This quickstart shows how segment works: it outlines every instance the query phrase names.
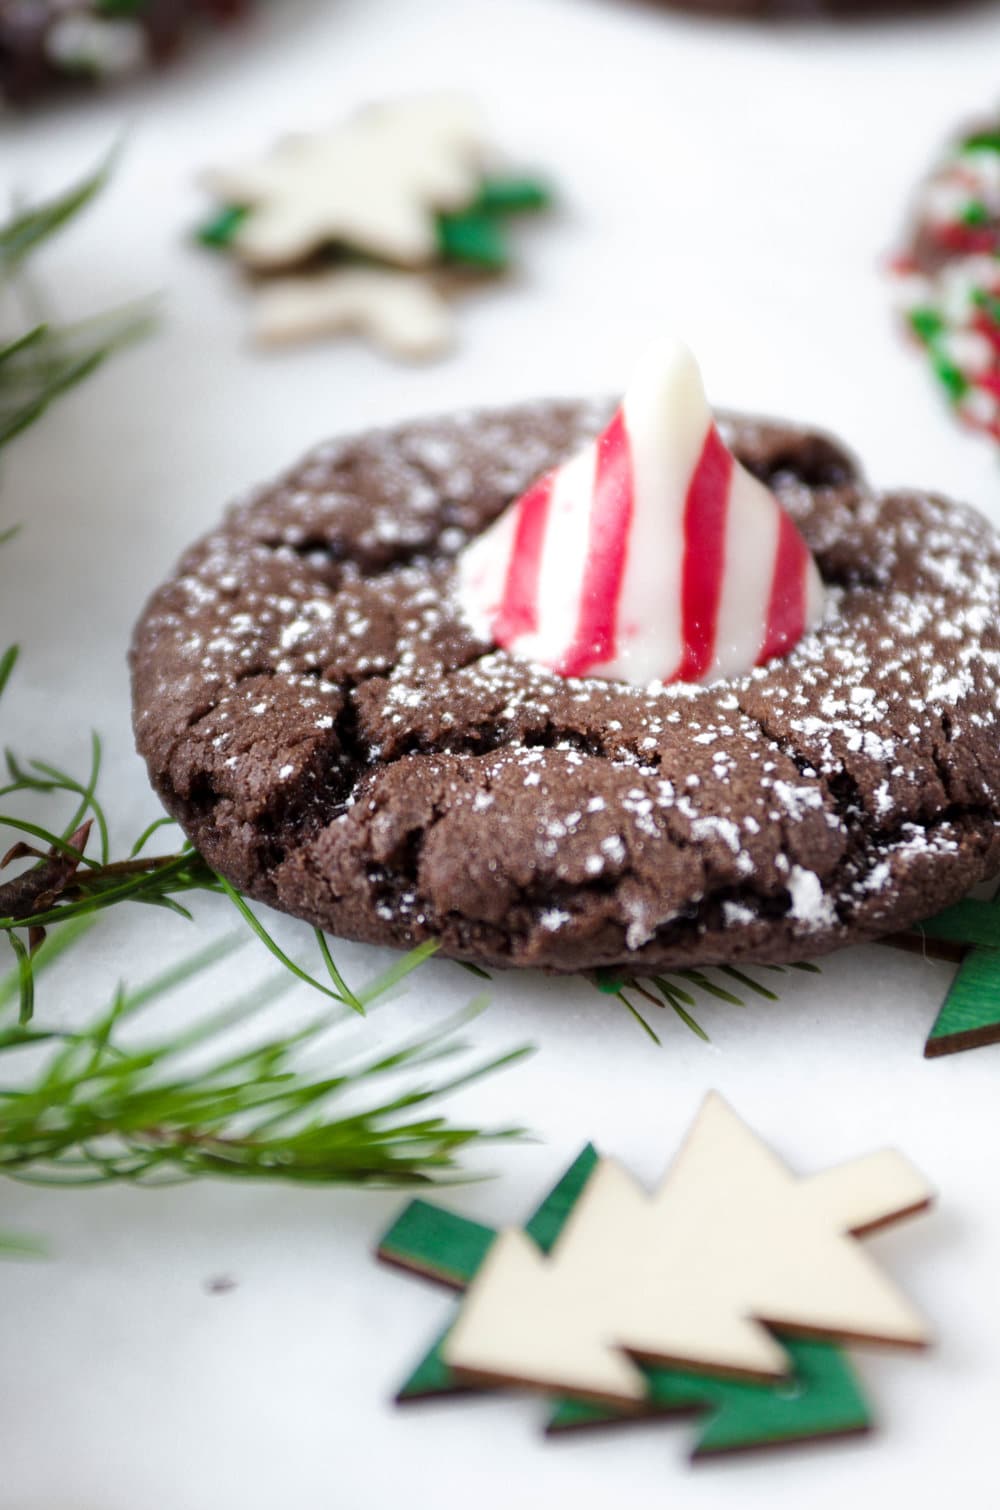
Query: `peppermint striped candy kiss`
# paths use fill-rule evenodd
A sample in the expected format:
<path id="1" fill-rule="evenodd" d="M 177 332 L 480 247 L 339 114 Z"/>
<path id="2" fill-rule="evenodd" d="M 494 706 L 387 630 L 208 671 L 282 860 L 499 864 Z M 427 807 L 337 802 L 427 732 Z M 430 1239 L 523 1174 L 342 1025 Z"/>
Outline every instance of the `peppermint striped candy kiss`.
<path id="1" fill-rule="evenodd" d="M 823 586 L 807 546 L 773 493 L 740 465 L 719 436 L 692 354 L 676 342 L 650 350 L 606 430 L 579 453 L 539 480 L 460 554 L 457 571 L 457 594 L 463 613 L 479 634 L 515 655 L 568 677 L 594 676 L 637 684 L 708 681 L 739 674 L 788 651 L 822 615 Z"/>

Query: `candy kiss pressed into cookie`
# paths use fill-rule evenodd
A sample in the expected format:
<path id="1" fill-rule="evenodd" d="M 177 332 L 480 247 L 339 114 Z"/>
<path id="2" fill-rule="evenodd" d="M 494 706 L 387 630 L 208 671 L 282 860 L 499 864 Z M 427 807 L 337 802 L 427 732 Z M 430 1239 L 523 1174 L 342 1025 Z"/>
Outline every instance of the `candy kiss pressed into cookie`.
<path id="1" fill-rule="evenodd" d="M 461 554 L 458 597 L 471 624 L 512 654 L 568 676 L 593 675 L 636 683 L 709 680 L 745 672 L 789 650 L 822 613 L 822 582 L 801 536 L 773 493 L 736 461 L 718 433 L 692 355 L 673 342 L 649 350 L 622 403 L 598 438 L 538 481 Z"/>
<path id="2" fill-rule="evenodd" d="M 635 971 L 709 963 L 793 961 L 906 928 L 953 902 L 1000 866 L 1000 542 L 975 511 L 917 491 L 875 492 L 840 445 L 815 431 L 728 415 L 711 422 L 687 357 L 659 355 L 621 404 L 540 402 L 401 425 L 323 444 L 272 486 L 256 490 L 188 554 L 146 607 L 132 651 L 136 740 L 163 801 L 210 863 L 247 894 L 341 935 L 403 947 L 434 938 L 445 954 L 493 965 Z M 615 565 L 614 610 L 597 636 L 579 634 L 595 560 Z M 768 638 L 773 603 L 797 604 L 777 644 Z M 701 592 L 694 614 L 684 594 L 689 569 Z M 478 572 L 493 585 L 476 600 L 469 587 Z M 546 510 L 524 502 L 549 487 Z"/>

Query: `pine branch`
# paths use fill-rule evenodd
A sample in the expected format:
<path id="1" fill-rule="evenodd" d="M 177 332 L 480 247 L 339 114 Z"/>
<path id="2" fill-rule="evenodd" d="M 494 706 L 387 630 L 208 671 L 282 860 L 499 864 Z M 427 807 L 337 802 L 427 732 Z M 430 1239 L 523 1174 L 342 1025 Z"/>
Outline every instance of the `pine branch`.
<path id="1" fill-rule="evenodd" d="M 16 860 L 35 859 L 35 865 L 0 885 L 0 934 L 5 934 L 17 957 L 21 1020 L 32 1020 L 38 950 L 48 946 L 50 930 L 90 924 L 105 910 L 129 902 L 165 908 L 191 921 L 192 913 L 178 898 L 208 894 L 226 895 L 241 918 L 291 977 L 307 984 L 328 999 L 363 1016 L 368 1005 L 394 988 L 435 951 L 435 944 L 423 944 L 402 957 L 375 981 L 356 991 L 349 987 L 333 958 L 327 940 L 319 929 L 313 930 L 323 975 L 311 973 L 287 955 L 246 901 L 226 879 L 216 873 L 193 847 L 186 843 L 175 852 L 146 857 L 139 852 L 149 835 L 171 820 L 159 819 L 145 830 L 124 860 L 109 859 L 108 821 L 96 791 L 100 768 L 100 742 L 94 737 L 92 766 L 85 782 L 76 780 L 49 764 L 34 760 L 21 764 L 8 752 L 7 761 L 13 780 L 0 790 L 0 799 L 16 793 L 69 794 L 80 799 L 66 826 L 59 832 L 0 810 L 0 828 L 8 827 L 39 842 L 17 842 L 0 861 L 0 869 Z M 92 831 L 100 834 L 100 858 L 91 858 L 85 851 Z"/>
<path id="2" fill-rule="evenodd" d="M 44 1244 L 32 1238 L 19 1234 L 0 1231 L 0 1260 L 9 1259 L 25 1259 L 42 1257 L 45 1252 Z"/>
<path id="3" fill-rule="evenodd" d="M 192 1027 L 133 1045 L 135 1023 L 147 1011 L 227 957 L 244 939 L 219 941 L 130 993 L 122 987 L 85 1028 L 69 1031 L 0 1024 L 0 1068 L 11 1065 L 19 1049 L 47 1049 L 43 1066 L 22 1085 L 0 1084 L 0 1173 L 33 1184 L 77 1186 L 121 1182 L 162 1184 L 212 1175 L 312 1183 L 405 1185 L 453 1179 L 459 1174 L 458 1158 L 471 1145 L 523 1136 L 520 1128 L 481 1129 L 451 1122 L 428 1109 L 442 1097 L 524 1056 L 524 1048 L 470 1066 L 457 1028 L 481 1007 L 475 1002 L 461 1018 L 386 1051 L 363 1053 L 332 1070 L 311 1065 L 346 1014 L 326 1010 L 295 1031 L 260 1036 L 260 1016 L 294 984 L 287 972 L 272 977 L 241 999 L 201 1014 Z M 462 1068 L 441 1073 L 439 1066 L 462 1055 Z M 14 995 L 10 980 L 0 986 L 0 1002 Z M 246 1048 L 247 1031 L 256 1028 L 257 1042 Z"/>
<path id="4" fill-rule="evenodd" d="M 84 208 L 92 202 L 109 181 L 117 153 L 112 151 L 92 174 L 56 197 L 14 215 L 0 229 L 0 281 L 12 275 L 48 240 L 76 217 Z"/>
<path id="5" fill-rule="evenodd" d="M 90 375 L 114 353 L 149 332 L 153 321 L 149 304 L 132 305 L 75 325 L 58 327 L 35 318 L 24 329 L 0 343 L 0 448 L 35 422 L 55 399 Z M 22 291 L 26 263 L 54 235 L 66 227 L 98 195 L 111 174 L 114 158 L 112 153 L 93 174 L 58 196 L 13 216 L 0 227 L 0 290 Z"/>
<path id="6" fill-rule="evenodd" d="M 17 1049 L 50 1050 L 42 1070 L 27 1085 L 0 1084 L 0 1174 L 37 1183 L 161 1182 L 210 1174 L 313 1182 L 414 1183 L 456 1176 L 460 1155 L 469 1144 L 519 1135 L 517 1128 L 488 1132 L 426 1114 L 429 1102 L 519 1058 L 525 1049 L 425 1083 L 424 1072 L 465 1049 L 452 1024 L 384 1053 L 362 1057 L 332 1073 L 316 1073 L 300 1062 L 338 1022 L 381 1001 L 434 952 L 434 945 L 419 946 L 360 988 L 349 986 L 320 930 L 314 932 L 323 974 L 310 974 L 283 950 L 244 898 L 187 844 L 171 854 L 145 855 L 145 847 L 171 820 L 160 817 L 144 829 L 123 859 L 112 858 L 109 820 L 99 793 L 103 749 L 94 735 L 88 769 L 80 778 L 51 761 L 6 755 L 8 781 L 0 789 L 0 825 L 19 836 L 0 864 L 30 863 L 0 887 L 0 926 L 15 953 L 14 967 L 0 983 L 0 1075 Z M 223 895 L 283 969 L 247 999 L 201 1015 L 194 1028 L 129 1049 L 121 1034 L 141 1012 L 219 961 L 231 945 L 214 946 L 133 993 L 120 990 L 88 1027 L 71 1033 L 35 1025 L 36 984 L 46 970 L 75 946 L 106 909 L 131 900 L 192 915 L 178 897 L 209 892 Z M 325 998 L 323 1013 L 298 1032 L 269 1037 L 251 1049 L 229 1047 L 227 1035 L 251 1030 L 263 1009 L 299 981 Z M 69 807 L 61 827 L 20 817 L 4 803 L 24 796 Z M 183 1059 L 198 1048 L 202 1067 L 188 1070 Z M 405 1072 L 404 1089 L 386 1090 Z"/>
<path id="7" fill-rule="evenodd" d="M 111 355 L 150 332 L 154 321 L 147 305 L 133 305 L 69 328 L 38 324 L 22 336 L 0 348 L 0 448 L 40 418 L 53 401 L 96 371 Z"/>
<path id="8" fill-rule="evenodd" d="M 718 1001 L 743 1008 L 747 1005 L 746 996 L 719 982 L 717 976 L 722 975 L 752 995 L 769 1002 L 778 1002 L 779 995 L 753 976 L 731 965 L 695 968 L 666 971 L 648 978 L 635 977 L 614 969 L 598 970 L 591 979 L 601 992 L 618 1000 L 657 1046 L 662 1046 L 659 1036 L 632 999 L 635 994 L 659 1010 L 669 1007 L 683 1024 L 706 1043 L 710 1041 L 709 1035 L 689 1009 L 697 1007 L 698 1003 L 690 988 Z M 767 965 L 760 968 L 780 974 L 792 969 L 808 973 L 820 973 L 818 966 L 808 961 L 785 966 Z"/>
<path id="9" fill-rule="evenodd" d="M 424 944 L 393 966 L 384 979 L 356 993 L 344 979 L 320 930 L 313 931 L 321 966 L 310 972 L 286 954 L 245 899 L 187 843 L 174 852 L 148 856 L 142 853 L 148 841 L 172 820 L 162 816 L 149 825 L 133 844 L 125 859 L 110 859 L 107 816 L 98 795 L 102 747 L 94 735 L 89 770 L 80 779 L 45 760 L 22 761 L 7 752 L 8 785 L 0 787 L 0 799 L 23 793 L 71 798 L 76 804 L 60 832 L 0 811 L 0 827 L 15 829 L 24 836 L 6 855 L 0 865 L 15 858 L 35 858 L 36 867 L 0 885 L 0 930 L 12 942 L 26 935 L 28 946 L 19 952 L 22 1018 L 30 1020 L 34 988 L 33 963 L 37 946 L 51 928 L 90 918 L 125 901 L 166 908 L 190 919 L 191 912 L 180 899 L 204 893 L 224 894 L 275 959 L 292 975 L 335 1002 L 363 1014 L 369 1001 L 417 967 L 436 947 Z M 773 1003 L 779 995 L 755 975 L 730 965 L 715 968 L 667 971 L 642 979 L 611 970 L 597 972 L 593 979 L 601 991 L 616 998 L 657 1045 L 661 1041 L 641 1003 L 663 1010 L 668 1007 L 685 1026 L 707 1042 L 709 1036 L 695 1014 L 700 996 L 741 1008 L 750 997 Z M 91 833 L 98 837 L 99 853 L 94 858 L 86 852 Z M 816 965 L 801 963 L 786 968 L 817 972 Z M 781 974 L 786 967 L 767 966 L 767 970 Z M 472 973 L 482 978 L 486 973 L 472 966 Z"/>
<path id="10" fill-rule="evenodd" d="M 289 974 L 334 1002 L 363 1016 L 369 1004 L 387 993 L 436 951 L 434 943 L 425 943 L 403 956 L 374 981 L 356 991 L 347 984 L 320 929 L 313 930 L 322 973 L 311 973 L 287 955 L 246 901 L 226 879 L 216 873 L 189 843 L 170 853 L 146 856 L 141 852 L 149 837 L 173 821 L 162 816 L 144 830 L 123 860 L 110 859 L 109 822 L 98 793 L 102 751 L 99 739 L 93 736 L 91 765 L 85 779 L 77 779 L 47 761 L 21 761 L 7 751 L 8 784 L 0 788 L 0 799 L 27 793 L 49 797 L 69 796 L 76 804 L 60 832 L 0 809 L 0 826 L 24 835 L 0 860 L 0 870 L 19 859 L 37 862 L 0 886 L 0 928 L 17 956 L 21 1021 L 32 1020 L 38 950 L 50 946 L 49 931 L 58 928 L 70 944 L 79 933 L 66 931 L 88 924 L 109 908 L 130 902 L 165 908 L 191 921 L 192 913 L 178 898 L 208 894 L 225 895 L 245 923 Z M 92 833 L 99 837 L 98 857 L 86 853 Z"/>
<path id="11" fill-rule="evenodd" d="M 305 983 L 337 1005 L 364 1015 L 368 1005 L 392 991 L 436 950 L 433 943 L 422 944 L 398 960 L 378 978 L 355 992 L 346 982 L 320 929 L 313 930 L 323 975 L 311 974 L 285 953 L 243 897 L 186 842 L 172 853 L 149 856 L 142 853 L 153 836 L 174 821 L 162 815 L 144 828 L 123 859 L 112 860 L 109 821 L 99 793 L 102 759 L 102 741 L 93 733 L 89 769 L 81 779 L 50 761 L 34 758 L 25 760 L 6 750 L 7 783 L 0 787 L 0 827 L 20 836 L 0 859 L 0 872 L 17 861 L 36 862 L 0 885 L 0 934 L 5 934 L 15 957 L 15 970 L 0 989 L 0 1007 L 11 992 L 18 996 L 20 1025 L 26 1028 L 34 1016 L 36 980 L 40 967 L 72 945 L 101 912 L 128 901 L 168 909 L 191 921 L 192 913 L 178 898 L 209 893 L 226 895 L 244 922 L 292 978 Z M 4 800 L 26 796 L 71 801 L 70 816 L 59 830 L 4 809 Z M 0 656 L 0 698 L 18 661 L 17 646 Z M 97 856 L 86 853 L 92 835 L 97 839 Z"/>

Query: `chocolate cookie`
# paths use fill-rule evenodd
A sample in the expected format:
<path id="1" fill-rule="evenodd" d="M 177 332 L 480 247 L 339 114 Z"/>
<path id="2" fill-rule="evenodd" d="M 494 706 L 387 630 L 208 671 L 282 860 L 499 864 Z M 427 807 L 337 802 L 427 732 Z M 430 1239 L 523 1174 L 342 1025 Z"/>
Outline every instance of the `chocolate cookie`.
<path id="1" fill-rule="evenodd" d="M 958 136 L 918 190 L 902 252 L 893 263 L 909 331 L 924 348 L 933 372 L 962 423 L 1000 443 L 1000 117 L 968 127 Z"/>
<path id="2" fill-rule="evenodd" d="M 132 76 L 148 66 L 164 62 L 180 49 L 188 32 L 209 22 L 226 21 L 244 11 L 247 0 L 123 0 L 29 0 L 0 0 L 0 101 L 21 105 L 74 85 L 101 83 Z"/>
<path id="3" fill-rule="evenodd" d="M 857 18 L 887 16 L 902 13 L 923 13 L 955 8 L 956 0 L 658 0 L 674 8 L 735 18 L 742 17 L 799 20 L 819 20 L 832 17 Z"/>
<path id="4" fill-rule="evenodd" d="M 208 860 L 248 894 L 341 935 L 404 947 L 434 937 L 446 954 L 485 963 L 571 970 L 613 965 L 636 970 L 727 961 L 792 961 L 905 927 L 951 902 L 1000 865 L 1000 542 L 974 511 L 917 493 L 874 494 L 841 446 L 817 433 L 735 417 L 721 423 L 737 458 L 775 490 L 812 548 L 827 586 L 826 619 L 789 654 L 733 681 L 658 690 L 547 674 L 473 638 L 449 597 L 455 552 L 542 472 L 562 460 L 608 420 L 609 405 L 542 403 L 405 425 L 325 444 L 280 480 L 233 507 L 222 526 L 193 548 L 146 608 L 132 643 L 135 733 L 158 794 Z"/>

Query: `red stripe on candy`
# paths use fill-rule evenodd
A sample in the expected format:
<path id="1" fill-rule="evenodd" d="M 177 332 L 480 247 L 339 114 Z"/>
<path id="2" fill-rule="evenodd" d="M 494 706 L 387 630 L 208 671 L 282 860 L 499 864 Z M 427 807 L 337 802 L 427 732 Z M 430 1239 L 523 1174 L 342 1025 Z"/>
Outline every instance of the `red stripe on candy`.
<path id="1" fill-rule="evenodd" d="M 763 646 L 755 664 L 761 664 L 785 653 L 801 638 L 805 628 L 806 610 L 806 592 L 809 552 L 795 525 L 783 510 L 779 510 L 779 530 Z"/>
<path id="2" fill-rule="evenodd" d="M 556 474 L 553 472 L 542 478 L 522 496 L 519 504 L 512 548 L 508 563 L 503 596 L 493 627 L 494 637 L 499 645 L 509 645 L 512 640 L 537 628 L 538 610 L 538 586 L 544 540 Z"/>
<path id="3" fill-rule="evenodd" d="M 991 315 L 984 310 L 978 310 L 972 321 L 973 327 L 989 341 L 995 352 L 1000 350 L 1000 329 Z"/>
<path id="4" fill-rule="evenodd" d="M 1000 400 L 1000 373 L 994 372 L 984 372 L 977 375 L 971 380 L 974 386 L 978 387 L 990 393 Z"/>
<path id="5" fill-rule="evenodd" d="M 698 681 L 705 675 L 714 660 L 718 616 L 725 568 L 725 539 L 733 458 L 723 443 L 716 427 L 711 425 L 686 495 L 683 525 L 684 552 L 682 574 L 682 655 L 673 680 Z"/>
<path id="6" fill-rule="evenodd" d="M 614 658 L 617 611 L 624 577 L 634 500 L 631 452 L 623 414 L 620 408 L 598 441 L 587 556 L 581 592 L 579 613 L 574 638 L 556 669 L 564 676 L 578 676 Z"/>

